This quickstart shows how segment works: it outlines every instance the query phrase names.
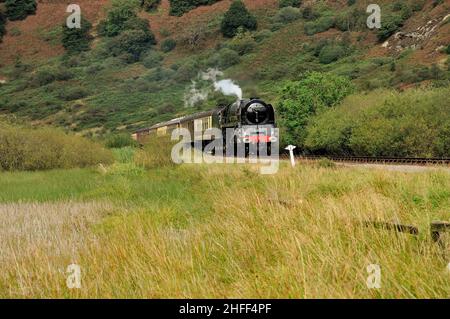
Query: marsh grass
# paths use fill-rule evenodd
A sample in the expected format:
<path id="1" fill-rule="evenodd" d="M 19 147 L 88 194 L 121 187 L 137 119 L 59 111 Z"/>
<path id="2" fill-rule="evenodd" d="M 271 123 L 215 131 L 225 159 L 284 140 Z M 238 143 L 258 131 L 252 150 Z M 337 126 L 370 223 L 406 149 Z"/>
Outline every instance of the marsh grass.
<path id="1" fill-rule="evenodd" d="M 450 178 L 448 171 L 405 173 L 341 167 L 331 168 L 303 165 L 293 170 L 283 163 L 280 172 L 273 176 L 261 176 L 253 166 L 187 165 L 175 168 L 161 168 L 127 175 L 125 165 L 119 175 L 112 171 L 104 175 L 91 171 L 91 175 L 97 179 L 96 190 L 82 191 L 81 198 L 87 194 L 98 202 L 106 201 L 115 207 L 106 215 L 102 206 L 88 206 L 88 226 L 75 227 L 78 245 L 61 259 L 45 253 L 36 254 L 33 260 L 20 254 L 13 263 L 7 263 L 0 277 L 0 295 L 4 297 L 27 297 L 186 298 L 233 297 L 242 298 L 448 298 L 450 291 L 450 275 L 445 271 L 450 255 L 431 242 L 429 227 L 432 220 L 449 220 Z M 73 234 L 44 221 L 49 217 L 44 213 L 32 215 L 36 225 L 45 224 L 35 234 L 52 234 L 46 242 L 63 249 Z M 421 230 L 418 237 L 362 226 L 364 221 L 385 221 L 416 225 Z M 82 268 L 82 290 L 67 290 L 64 277 L 56 274 L 56 270 L 67 266 L 68 262 L 75 259 Z M 11 242 L 28 221 L 9 212 L 2 217 L 9 230 L 2 235 L 4 240 Z M 366 285 L 368 264 L 379 264 L 382 268 L 382 289 L 370 291 Z M 58 225 L 73 224 L 71 215 L 62 211 Z M 15 243 L 26 252 L 31 252 L 27 241 Z M 47 245 L 38 241 L 32 248 L 42 251 Z M 11 211 L 9 204 L 0 208 Z M 68 233 L 66 240 L 57 239 Z M 16 290 L 21 284 L 26 290 Z"/>

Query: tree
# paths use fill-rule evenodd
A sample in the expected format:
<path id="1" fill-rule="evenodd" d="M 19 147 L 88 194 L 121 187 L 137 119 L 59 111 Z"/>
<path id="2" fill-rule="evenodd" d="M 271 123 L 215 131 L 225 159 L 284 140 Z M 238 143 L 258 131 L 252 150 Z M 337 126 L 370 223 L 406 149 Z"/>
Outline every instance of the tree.
<path id="1" fill-rule="evenodd" d="M 303 0 L 279 0 L 279 8 L 292 7 L 297 7 L 297 8 L 301 7 L 302 1 Z"/>
<path id="2" fill-rule="evenodd" d="M 307 134 L 306 129 L 312 117 L 321 112 L 340 103 L 346 96 L 353 92 L 353 85 L 347 78 L 331 74 L 326 74 L 315 72 L 311 72 L 302 81 L 290 81 L 282 88 L 278 111 L 281 118 L 282 127 L 286 130 L 284 134 L 286 143 L 293 144 L 303 148 Z"/>
<path id="3" fill-rule="evenodd" d="M 5 1 L 6 11 L 7 17 L 12 21 L 25 19 L 28 15 L 31 15 L 35 13 L 37 8 L 37 4 L 35 0 L 7 0 Z"/>
<path id="4" fill-rule="evenodd" d="M 122 32 L 133 28 L 133 24 L 135 26 L 139 24 L 138 20 L 142 20 L 137 17 L 136 10 L 136 6 L 128 2 L 121 1 L 119 2 L 114 2 L 112 7 L 109 11 L 106 19 L 100 22 L 98 28 L 99 34 L 103 36 L 113 37 L 118 35 Z M 142 28 L 142 22 L 140 26 Z M 147 25 L 148 28 L 148 22 Z"/>
<path id="5" fill-rule="evenodd" d="M 108 43 L 108 47 L 110 51 L 115 56 L 127 55 L 130 59 L 130 62 L 135 62 L 139 60 L 143 52 L 144 52 L 156 43 L 154 36 L 141 30 L 128 30 L 123 32 L 118 36 L 113 39 Z"/>
<path id="6" fill-rule="evenodd" d="M 69 53 L 73 53 L 85 51 L 89 50 L 90 46 L 90 42 L 92 38 L 90 34 L 90 31 L 92 27 L 91 23 L 89 21 L 82 17 L 81 24 L 81 28 L 68 28 L 66 24 L 62 25 L 63 30 L 62 41 L 63 46 Z"/>
<path id="7" fill-rule="evenodd" d="M 220 0 L 169 0 L 170 4 L 170 15 L 177 16 L 181 16 L 185 13 L 202 5 L 210 5 Z"/>
<path id="8" fill-rule="evenodd" d="M 255 17 L 247 10 L 244 3 L 240 0 L 235 0 L 231 5 L 229 9 L 225 14 L 221 27 L 222 34 L 226 37 L 231 38 L 235 36 L 240 28 L 251 31 L 257 29 L 257 21 Z"/>

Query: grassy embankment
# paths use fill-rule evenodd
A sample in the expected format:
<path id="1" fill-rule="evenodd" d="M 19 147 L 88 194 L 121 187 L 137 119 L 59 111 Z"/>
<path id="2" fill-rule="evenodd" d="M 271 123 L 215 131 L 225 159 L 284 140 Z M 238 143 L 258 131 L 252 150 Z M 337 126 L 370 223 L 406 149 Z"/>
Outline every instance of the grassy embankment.
<path id="1" fill-rule="evenodd" d="M 145 170 L 131 163 L 131 153 L 120 152 L 122 161 L 104 170 L 84 169 L 21 173 L 0 173 L 1 251 L 0 297 L 60 297 L 64 298 L 93 297 L 261 297 L 312 298 L 316 297 L 407 298 L 447 298 L 450 291 L 450 277 L 445 268 L 449 261 L 431 241 L 428 228 L 431 221 L 448 219 L 450 177 L 448 172 L 442 171 L 410 174 L 350 168 L 323 168 L 312 165 L 301 165 L 294 170 L 284 165 L 276 176 L 261 176 L 253 166 L 186 166 Z M 417 225 L 421 232 L 418 238 L 362 227 L 361 222 L 368 220 L 391 221 Z M 77 262 L 82 268 L 82 290 L 69 290 L 66 286 L 66 266 Z M 380 264 L 382 268 L 382 289 L 370 290 L 366 288 L 367 264 Z"/>

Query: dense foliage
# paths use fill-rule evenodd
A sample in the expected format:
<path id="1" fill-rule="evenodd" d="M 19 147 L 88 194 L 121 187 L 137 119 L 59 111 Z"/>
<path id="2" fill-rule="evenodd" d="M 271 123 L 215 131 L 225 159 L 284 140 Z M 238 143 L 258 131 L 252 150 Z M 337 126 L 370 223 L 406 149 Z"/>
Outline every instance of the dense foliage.
<path id="1" fill-rule="evenodd" d="M 280 8 L 289 7 L 297 7 L 297 8 L 301 6 L 303 1 L 301 0 L 279 0 L 279 6 Z"/>
<path id="2" fill-rule="evenodd" d="M 222 21 L 221 28 L 222 33 L 225 37 L 232 38 L 237 34 L 240 29 L 249 30 L 257 30 L 257 21 L 255 17 L 247 10 L 244 3 L 240 0 L 235 0 L 231 5 L 228 11 L 226 12 Z"/>
<path id="3" fill-rule="evenodd" d="M 6 9 L 6 13 L 9 19 L 9 20 L 13 21 L 17 20 L 21 20 L 25 19 L 28 15 L 31 15 L 35 13 L 37 8 L 37 4 L 35 0 L 6 0 L 5 3 Z"/>
<path id="4" fill-rule="evenodd" d="M 0 127 L 0 170 L 43 170 L 60 168 L 86 167 L 101 163 L 106 164 L 112 163 L 113 159 L 112 154 L 99 145 L 84 138 L 71 135 L 67 135 L 60 131 L 55 129 L 38 129 L 38 130 L 4 125 Z"/>
<path id="5" fill-rule="evenodd" d="M 307 135 L 306 128 L 313 116 L 331 107 L 335 106 L 354 90 L 351 83 L 347 78 L 330 74 L 325 74 L 313 72 L 306 76 L 303 80 L 297 81 L 292 81 L 284 85 L 280 93 L 280 98 L 277 110 L 281 119 L 283 129 L 284 143 L 289 144 L 294 144 L 302 148 Z"/>
<path id="6" fill-rule="evenodd" d="M 185 13 L 199 6 L 206 5 L 210 5 L 220 0 L 169 0 L 170 2 L 170 14 L 174 16 L 181 16 Z"/>
<path id="7" fill-rule="evenodd" d="M 413 90 L 402 93 L 386 90 L 373 92 L 366 95 L 357 95 L 348 97 L 340 106 L 328 110 L 317 116 L 308 128 L 306 143 L 307 149 L 316 153 L 322 153 L 342 155 L 377 156 L 404 157 L 450 157 L 450 119 L 447 108 L 450 104 L 450 88 L 430 90 Z"/>
<path id="8" fill-rule="evenodd" d="M 148 21 L 144 19 L 138 18 L 137 13 L 138 8 L 135 3 L 127 1 L 114 1 L 112 8 L 108 12 L 106 19 L 101 21 L 97 27 L 100 35 L 109 37 L 113 37 L 118 35 L 122 32 L 126 30 L 139 29 L 148 32 L 149 28 Z"/>
<path id="9" fill-rule="evenodd" d="M 62 29 L 63 27 L 62 43 L 67 52 L 72 53 L 80 52 L 89 50 L 92 37 L 90 34 L 90 32 L 92 25 L 89 21 L 82 17 L 81 24 L 81 28 L 68 28 L 66 23 L 63 24 Z"/>

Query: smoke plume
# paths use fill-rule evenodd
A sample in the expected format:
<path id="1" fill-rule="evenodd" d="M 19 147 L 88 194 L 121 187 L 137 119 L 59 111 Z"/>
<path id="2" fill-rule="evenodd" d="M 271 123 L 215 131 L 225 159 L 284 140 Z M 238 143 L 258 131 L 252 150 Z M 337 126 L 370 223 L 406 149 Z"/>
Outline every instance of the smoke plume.
<path id="1" fill-rule="evenodd" d="M 215 91 L 221 92 L 223 94 L 229 96 L 236 96 L 238 100 L 243 98 L 243 91 L 233 80 L 229 79 L 225 79 L 219 80 L 218 78 L 224 76 L 223 72 L 215 68 L 209 68 L 206 72 L 202 72 L 198 75 L 196 80 L 193 80 L 191 85 L 189 89 L 186 93 L 184 97 L 185 107 L 192 107 L 197 104 L 207 99 L 209 94 L 213 87 Z M 203 85 L 207 87 L 200 88 L 198 87 Z"/>

